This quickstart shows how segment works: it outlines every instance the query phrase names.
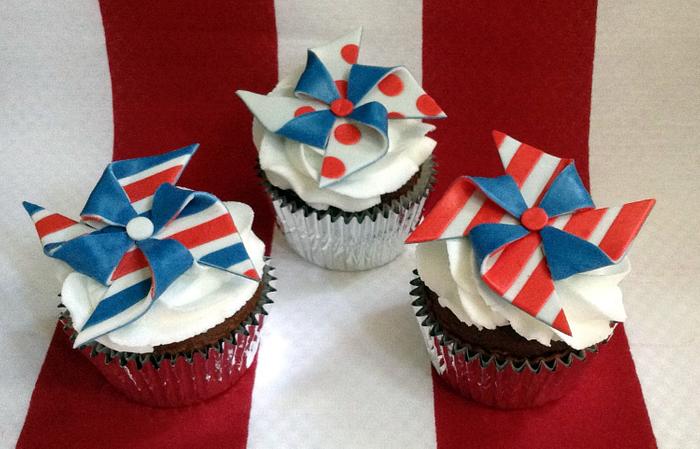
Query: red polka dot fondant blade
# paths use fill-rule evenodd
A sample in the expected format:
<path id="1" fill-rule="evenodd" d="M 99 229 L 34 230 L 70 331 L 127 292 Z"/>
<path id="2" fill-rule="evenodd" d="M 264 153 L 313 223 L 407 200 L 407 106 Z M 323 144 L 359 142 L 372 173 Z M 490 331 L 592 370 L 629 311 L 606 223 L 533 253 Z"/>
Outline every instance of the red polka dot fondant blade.
<path id="1" fill-rule="evenodd" d="M 446 118 L 446 114 L 432 97 L 427 94 L 407 69 L 403 67 L 396 67 L 381 79 L 359 102 L 358 106 L 374 101 L 381 103 L 387 110 L 389 119 L 411 118 L 432 119 Z"/>
<path id="2" fill-rule="evenodd" d="M 357 63 L 362 32 L 362 27 L 357 29 L 327 44 L 310 49 L 322 62 L 330 74 L 333 80 L 347 80 L 351 65 Z"/>
<path id="3" fill-rule="evenodd" d="M 386 154 L 388 143 L 384 135 L 371 127 L 352 120 L 338 119 L 336 125 L 332 131 L 326 148 L 320 173 L 319 182 L 320 187 L 326 187 L 331 185 L 375 162 Z"/>

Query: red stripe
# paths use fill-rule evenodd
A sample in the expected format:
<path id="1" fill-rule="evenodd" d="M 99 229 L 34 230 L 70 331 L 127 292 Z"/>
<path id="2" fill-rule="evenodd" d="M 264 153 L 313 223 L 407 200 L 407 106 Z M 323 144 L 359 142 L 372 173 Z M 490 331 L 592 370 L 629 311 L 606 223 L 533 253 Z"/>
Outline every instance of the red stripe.
<path id="1" fill-rule="evenodd" d="M 636 236 L 651 210 L 655 202 L 654 200 L 644 200 L 624 205 L 601 241 L 598 247 L 604 252 L 613 260 L 618 260 L 623 256 L 629 246 Z"/>
<path id="2" fill-rule="evenodd" d="M 498 149 L 501 145 L 505 139 L 506 135 L 506 134 L 500 131 L 494 130 L 492 133 L 493 139 L 495 144 Z"/>
<path id="3" fill-rule="evenodd" d="M 123 187 L 129 199 L 132 203 L 153 195 L 159 186 L 164 183 L 175 183 L 182 169 L 183 165 L 178 165 L 165 170 L 140 180 L 124 186 Z"/>
<path id="4" fill-rule="evenodd" d="M 523 142 L 530 142 L 558 157 L 574 158 L 584 183 L 588 186 L 588 153 L 589 119 L 597 5 L 595 1 L 562 0 L 554 2 L 495 2 L 487 0 L 455 1 L 425 0 L 423 7 L 423 87 L 449 114 L 449 124 L 438 123 L 433 136 L 439 143 L 436 150 L 439 171 L 437 189 L 431 196 L 431 205 L 450 182 L 460 175 L 495 176 L 504 174 L 490 131 L 501 130 Z M 436 375 L 433 383 L 436 437 L 438 449 L 477 447 L 560 447 L 568 449 L 587 449 L 593 447 L 610 447 L 632 449 L 656 447 L 624 331 L 618 327 L 613 338 L 589 364 L 579 384 L 563 400 L 535 409 L 501 411 L 482 406 L 457 395 Z"/>
<path id="5" fill-rule="evenodd" d="M 114 281 L 126 275 L 147 267 L 148 263 L 142 251 L 138 249 L 133 249 L 125 254 L 112 275 L 112 280 Z"/>
<path id="6" fill-rule="evenodd" d="M 602 218 L 608 209 L 606 207 L 601 209 L 596 209 L 582 212 L 572 215 L 568 222 L 564 227 L 563 230 L 584 239 L 588 239 L 591 234 L 595 229 Z"/>
<path id="7" fill-rule="evenodd" d="M 505 214 L 502 208 L 501 208 L 489 200 L 486 200 L 470 222 L 462 235 L 466 235 L 473 227 L 486 223 L 498 223 Z"/>
<path id="8" fill-rule="evenodd" d="M 234 199 L 251 205 L 255 209 L 254 232 L 270 247 L 273 225 L 273 211 L 255 173 L 257 153 L 251 139 L 251 115 L 233 92 L 239 88 L 260 92 L 271 91 L 278 79 L 274 5 L 272 0 L 249 2 L 217 2 L 194 0 L 171 2 L 145 2 L 138 0 L 100 1 L 112 86 L 112 102 L 114 109 L 114 160 L 151 155 L 197 142 L 202 145 L 178 184 L 192 189 L 212 192 L 222 199 Z M 174 410 L 145 407 L 127 400 L 103 380 L 82 354 L 72 349 L 59 329 L 53 339 L 33 393 L 24 427 L 18 443 L 19 448 L 43 448 L 57 435 L 70 435 L 68 445 L 76 449 L 100 447 L 107 448 L 201 447 L 241 449 L 246 447 L 255 366 L 228 392 L 203 404 Z"/>
<path id="9" fill-rule="evenodd" d="M 553 327 L 558 330 L 568 335 L 572 335 L 570 327 L 565 315 L 563 309 L 558 313 L 553 322 Z"/>
<path id="10" fill-rule="evenodd" d="M 434 240 L 440 237 L 466 204 L 476 189 L 467 178 L 461 177 L 455 180 L 439 201 L 433 213 L 429 214 L 411 235 L 406 243 L 416 243 Z"/>
<path id="11" fill-rule="evenodd" d="M 542 308 L 554 290 L 554 285 L 545 260 L 543 258 L 534 270 L 523 287 L 513 300 L 512 304 L 533 316 L 537 314 Z"/>
<path id="12" fill-rule="evenodd" d="M 541 240 L 538 233 L 532 233 L 519 240 L 507 246 L 503 251 L 496 262 L 488 271 L 485 275 L 484 279 L 492 289 L 502 295 L 510 288 L 520 274 L 531 255 L 536 251 L 540 244 Z"/>
<path id="13" fill-rule="evenodd" d="M 516 151 L 513 157 L 506 168 L 506 172 L 511 175 L 519 186 L 522 186 L 525 181 L 534 168 L 537 163 L 542 156 L 541 152 L 535 148 L 523 143 L 519 147 Z"/>
<path id="14" fill-rule="evenodd" d="M 194 248 L 201 245 L 229 235 L 237 231 L 230 216 L 227 212 L 226 214 L 175 234 L 167 237 L 178 241 L 188 248 Z"/>
<path id="15" fill-rule="evenodd" d="M 35 226 L 40 239 L 43 238 L 47 235 L 67 228 L 76 224 L 77 222 L 59 214 L 52 214 L 41 219 L 35 223 Z"/>

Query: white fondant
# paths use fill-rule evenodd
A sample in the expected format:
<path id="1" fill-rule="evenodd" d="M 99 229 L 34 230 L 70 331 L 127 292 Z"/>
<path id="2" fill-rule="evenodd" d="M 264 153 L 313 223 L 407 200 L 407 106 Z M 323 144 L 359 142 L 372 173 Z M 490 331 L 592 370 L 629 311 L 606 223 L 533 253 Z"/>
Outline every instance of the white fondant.
<path id="1" fill-rule="evenodd" d="M 464 323 L 490 329 L 509 324 L 523 337 L 549 346 L 553 340 L 562 340 L 575 349 L 582 349 L 605 340 L 612 332 L 610 321 L 623 322 L 626 318 L 622 300 L 622 292 L 618 285 L 631 269 L 627 257 L 617 264 L 572 276 L 560 281 L 555 281 L 555 288 L 573 334 L 568 336 L 557 331 L 512 305 L 494 292 L 482 281 L 477 270 L 470 241 L 466 237 L 448 240 L 428 242 L 417 245 L 416 252 L 418 271 L 425 284 L 438 295 L 440 304 L 448 308 Z"/>
<path id="2" fill-rule="evenodd" d="M 386 155 L 372 164 L 325 188 L 319 188 L 319 174 L 322 162 L 323 151 L 275 134 L 267 130 L 255 119 L 253 125 L 253 138 L 259 152 L 260 164 L 270 182 L 281 189 L 291 189 L 308 204 L 317 209 L 327 209 L 330 205 L 349 212 L 361 211 L 380 203 L 380 196 L 397 190 L 419 171 L 420 165 L 428 159 L 434 150 L 436 142 L 427 136 L 435 127 L 414 119 L 389 120 L 388 132 L 390 145 Z M 271 93 L 273 95 L 292 95 L 295 82 L 298 78 L 298 73 L 281 81 Z"/>
<path id="3" fill-rule="evenodd" d="M 252 297 L 258 287 L 257 282 L 213 268 L 194 264 L 165 291 L 146 314 L 129 324 L 97 339 L 102 344 L 116 350 L 142 353 L 151 352 L 155 346 L 181 341 L 208 330 L 234 314 Z M 65 280 L 62 289 L 62 301 L 71 314 L 75 328 L 80 330 L 108 288 L 91 278 L 73 271 Z M 254 214 L 250 206 L 235 202 L 224 203 L 232 216 L 246 249 L 259 273 L 264 269 L 264 243 L 252 232 L 251 227 Z"/>
<path id="4" fill-rule="evenodd" d="M 126 227 L 127 235 L 132 239 L 138 241 L 146 239 L 152 236 L 154 230 L 154 226 L 150 219 L 143 217 L 135 217 L 128 222 Z"/>

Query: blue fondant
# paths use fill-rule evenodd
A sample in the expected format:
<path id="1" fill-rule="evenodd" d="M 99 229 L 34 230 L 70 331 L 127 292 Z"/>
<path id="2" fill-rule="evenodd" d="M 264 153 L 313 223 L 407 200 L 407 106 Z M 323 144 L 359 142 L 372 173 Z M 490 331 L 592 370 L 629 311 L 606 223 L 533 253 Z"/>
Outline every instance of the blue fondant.
<path id="1" fill-rule="evenodd" d="M 115 316 L 133 306 L 148 296 L 151 285 L 151 279 L 146 279 L 103 300 L 99 303 L 89 318 L 83 326 L 83 330 L 100 323 Z"/>
<path id="2" fill-rule="evenodd" d="M 165 153 L 149 157 L 136 158 L 112 162 L 109 166 L 113 172 L 114 176 L 118 179 L 124 178 L 184 155 L 193 155 L 198 148 L 199 144 L 191 144 L 191 145 Z"/>
<path id="3" fill-rule="evenodd" d="M 560 280 L 579 273 L 610 265 L 614 263 L 606 254 L 595 245 L 574 235 L 553 227 L 548 226 L 539 231 L 542 241 L 547 264 L 554 280 Z"/>
<path id="4" fill-rule="evenodd" d="M 182 243 L 173 239 L 168 239 L 160 240 L 151 238 L 146 240 L 136 242 L 137 246 L 144 253 L 152 272 L 154 283 L 154 298 L 158 298 L 177 278 L 190 268 L 194 260 L 190 252 Z"/>
<path id="5" fill-rule="evenodd" d="M 100 179 L 90 195 L 81 213 L 81 216 L 89 215 L 103 217 L 113 224 L 125 226 L 133 218 L 137 216 L 127 196 L 111 169 L 113 163 L 104 171 Z"/>
<path id="6" fill-rule="evenodd" d="M 178 215 L 181 209 L 185 206 L 188 201 L 195 193 L 191 190 L 178 187 L 168 183 L 163 183 L 156 191 L 154 195 L 152 208 L 150 212 L 150 218 L 154 226 L 154 234 L 161 230 L 166 224 Z"/>
<path id="7" fill-rule="evenodd" d="M 239 242 L 239 243 L 227 247 L 215 252 L 209 254 L 199 259 L 199 262 L 203 264 L 226 270 L 233 265 L 234 265 L 248 259 L 248 255 L 243 244 Z"/>
<path id="8" fill-rule="evenodd" d="M 595 207 L 589 193 L 586 189 L 574 165 L 575 164 L 568 164 L 555 179 L 538 206 L 545 210 L 549 217 L 561 215 L 584 209 Z"/>
<path id="9" fill-rule="evenodd" d="M 396 67 L 385 67 L 354 64 L 350 70 L 348 78 L 348 87 L 347 98 L 354 104 L 358 104 L 365 95 L 383 78 Z"/>
<path id="10" fill-rule="evenodd" d="M 50 256 L 64 261 L 76 271 L 93 278 L 106 285 L 110 276 L 127 250 L 132 246 L 133 242 L 128 236 L 123 228 L 109 226 L 98 231 L 78 237 L 63 243 L 55 251 L 51 252 Z M 44 251 L 52 251 L 47 246 Z"/>
<path id="11" fill-rule="evenodd" d="M 363 105 L 353 110 L 353 111 L 348 117 L 371 127 L 380 132 L 388 142 L 388 127 L 387 110 L 381 103 L 375 102 L 371 102 Z"/>
<path id="12" fill-rule="evenodd" d="M 35 213 L 39 211 L 44 210 L 44 208 L 29 202 L 25 201 L 22 202 L 23 206 L 29 215 L 31 216 Z"/>
<path id="13" fill-rule="evenodd" d="M 527 209 L 527 205 L 524 200 L 516 183 L 510 175 L 505 175 L 493 178 L 477 177 L 468 177 L 485 195 L 513 216 L 517 218 Z"/>
<path id="14" fill-rule="evenodd" d="M 530 231 L 519 225 L 495 223 L 487 223 L 476 226 L 470 230 L 469 235 L 474 251 L 478 266 L 480 266 L 484 258 L 495 251 L 507 244 L 515 241 L 527 235 Z"/>
<path id="15" fill-rule="evenodd" d="M 336 117 L 330 110 L 322 110 L 301 115 L 287 122 L 283 127 L 276 131 L 277 134 L 284 136 L 290 139 L 304 143 L 322 149 L 326 148 L 330 131 L 334 124 Z"/>
<path id="16" fill-rule="evenodd" d="M 307 53 L 307 62 L 306 67 L 299 79 L 295 88 L 295 94 L 303 94 L 319 100 L 327 104 L 329 104 L 340 97 L 334 81 L 326 68 L 316 54 L 309 50 Z"/>

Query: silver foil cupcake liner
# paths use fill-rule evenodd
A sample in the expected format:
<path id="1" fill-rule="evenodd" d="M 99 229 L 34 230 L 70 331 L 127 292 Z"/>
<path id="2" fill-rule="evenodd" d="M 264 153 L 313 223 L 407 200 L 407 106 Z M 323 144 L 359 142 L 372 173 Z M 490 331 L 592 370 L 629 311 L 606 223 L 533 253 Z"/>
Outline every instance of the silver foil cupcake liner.
<path id="1" fill-rule="evenodd" d="M 350 271 L 366 270 L 378 267 L 392 261 L 404 251 L 404 241 L 415 228 L 421 219 L 424 205 L 435 179 L 435 165 L 432 158 L 422 164 L 417 181 L 408 192 L 396 199 L 359 212 L 346 212 L 334 207 L 323 210 L 313 208 L 289 192 L 278 188 L 269 183 L 261 170 L 260 174 L 265 187 L 272 200 L 278 224 L 292 249 L 303 258 L 314 264 L 331 270 Z"/>
<path id="2" fill-rule="evenodd" d="M 510 409 L 535 407 L 560 398 L 575 387 L 584 369 L 589 365 L 586 361 L 598 353 L 598 344 L 582 350 L 574 350 L 548 357 L 540 357 L 532 359 L 500 358 L 482 349 L 473 347 L 445 334 L 435 316 L 427 306 L 427 288 L 419 276 L 410 282 L 414 288 L 410 294 L 415 297 L 412 305 L 434 368 L 442 380 L 461 395 L 475 401 L 495 408 Z"/>
<path id="3" fill-rule="evenodd" d="M 236 383 L 246 372 L 256 357 L 261 331 L 266 313 L 264 306 L 273 302 L 267 296 L 276 290 L 269 283 L 276 279 L 271 275 L 272 268 L 266 264 L 262 279 L 263 289 L 254 309 L 242 323 L 226 337 L 192 352 L 158 355 L 152 353 L 144 354 L 116 351 L 96 342 L 92 342 L 78 348 L 102 374 L 107 381 L 133 401 L 156 407 L 175 407 L 188 405 L 203 401 L 224 392 Z M 59 319 L 70 341 L 74 341 L 77 331 L 73 328 L 69 312 L 65 310 Z"/>

